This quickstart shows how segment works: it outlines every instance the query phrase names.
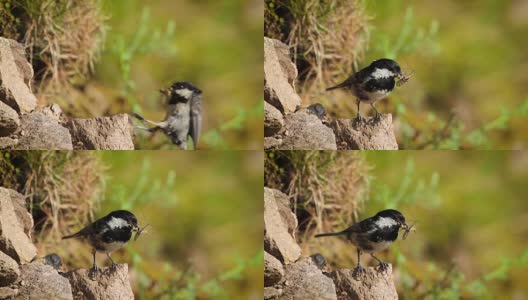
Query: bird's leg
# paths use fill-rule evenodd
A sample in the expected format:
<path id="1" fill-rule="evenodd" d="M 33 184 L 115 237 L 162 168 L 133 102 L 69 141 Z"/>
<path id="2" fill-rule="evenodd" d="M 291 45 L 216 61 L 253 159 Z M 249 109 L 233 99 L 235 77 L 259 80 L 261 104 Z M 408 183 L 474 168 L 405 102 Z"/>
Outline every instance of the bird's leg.
<path id="1" fill-rule="evenodd" d="M 107 253 L 107 257 L 111 260 L 112 265 L 111 266 L 112 270 L 116 270 L 117 266 L 117 265 L 113 260 L 111 257 L 111 253 Z"/>
<path id="2" fill-rule="evenodd" d="M 93 249 L 92 253 L 93 255 L 93 264 L 91 270 L 90 268 L 90 273 L 95 276 L 98 273 L 99 269 L 96 263 L 96 249 Z"/>
<path id="3" fill-rule="evenodd" d="M 371 253 L 370 255 L 379 262 L 379 268 L 383 271 L 387 270 L 389 266 L 388 265 L 388 264 L 382 261 L 375 256 Z"/>
<path id="4" fill-rule="evenodd" d="M 360 99 L 358 98 L 356 99 L 357 107 L 357 113 L 356 120 L 359 122 L 363 122 L 364 120 L 365 119 L 361 116 L 360 111 Z"/>
<path id="5" fill-rule="evenodd" d="M 376 113 L 375 118 L 376 121 L 380 121 L 381 119 L 381 115 L 377 109 L 376 108 L 374 103 L 371 103 L 372 108 L 374 109 Z"/>
<path id="6" fill-rule="evenodd" d="M 360 260 L 361 250 L 357 249 L 357 253 L 358 261 L 357 265 L 353 272 L 355 274 L 360 274 L 365 272 L 365 270 L 363 266 L 361 264 Z"/>

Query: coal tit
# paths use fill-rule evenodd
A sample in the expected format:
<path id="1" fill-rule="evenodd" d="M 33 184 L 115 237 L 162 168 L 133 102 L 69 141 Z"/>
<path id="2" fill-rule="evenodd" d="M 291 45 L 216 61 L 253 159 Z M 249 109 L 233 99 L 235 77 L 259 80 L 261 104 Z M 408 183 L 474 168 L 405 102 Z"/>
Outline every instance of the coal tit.
<path id="1" fill-rule="evenodd" d="M 355 272 L 363 272 L 364 270 L 360 262 L 360 256 L 362 252 L 368 253 L 379 262 L 380 269 L 384 270 L 388 267 L 387 263 L 383 262 L 374 255 L 375 252 L 381 251 L 386 249 L 397 239 L 400 228 L 408 231 L 410 227 L 406 223 L 405 218 L 398 210 L 388 209 L 379 212 L 374 216 L 361 221 L 342 231 L 333 233 L 324 233 L 315 235 L 316 238 L 320 237 L 345 235 L 357 248 L 358 263 Z"/>
<path id="2" fill-rule="evenodd" d="M 357 72 L 341 83 L 335 86 L 327 88 L 326 91 L 342 88 L 348 89 L 356 96 L 357 110 L 357 115 L 356 120 L 360 122 L 364 120 L 360 113 L 360 102 L 364 102 L 370 104 L 376 113 L 375 120 L 379 120 L 381 116 L 375 106 L 375 102 L 388 96 L 392 91 L 397 83 L 395 79 L 407 81 L 408 79 L 403 74 L 399 65 L 396 61 L 389 59 L 383 58 L 374 61 L 367 67 Z"/>
<path id="3" fill-rule="evenodd" d="M 165 120 L 159 123 L 148 120 L 135 113 L 131 115 L 142 121 L 155 125 L 154 127 L 136 126 L 137 128 L 153 132 L 160 130 L 164 132 L 171 140 L 175 144 L 182 150 L 186 150 L 188 135 L 192 138 L 195 150 L 200 136 L 202 116 L 201 115 L 201 97 L 202 91 L 190 82 L 175 82 L 170 88 L 160 90 L 161 93 L 167 97 L 167 110 Z"/>
<path id="4" fill-rule="evenodd" d="M 96 252 L 101 252 L 105 253 L 112 263 L 112 267 L 117 266 L 111 257 L 111 253 L 122 248 L 131 239 L 133 231 L 138 231 L 137 218 L 131 212 L 124 210 L 118 210 L 112 212 L 105 216 L 88 225 L 78 232 L 74 234 L 62 237 L 62 239 L 67 239 L 77 237 L 85 239 L 93 248 L 93 263 L 92 270 L 97 273 L 98 269 L 96 263 Z"/>

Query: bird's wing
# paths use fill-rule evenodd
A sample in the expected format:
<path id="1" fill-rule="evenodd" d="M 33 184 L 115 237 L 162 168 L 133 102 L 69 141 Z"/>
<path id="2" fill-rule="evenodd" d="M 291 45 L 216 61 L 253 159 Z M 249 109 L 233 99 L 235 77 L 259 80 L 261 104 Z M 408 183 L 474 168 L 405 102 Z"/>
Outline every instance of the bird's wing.
<path id="1" fill-rule="evenodd" d="M 365 233 L 374 231 L 378 228 L 377 227 L 375 223 L 371 221 L 371 217 L 361 221 L 353 225 L 345 230 L 347 232 L 352 232 Z"/>
<path id="2" fill-rule="evenodd" d="M 191 114 L 190 135 L 193 140 L 193 145 L 194 145 L 193 149 L 196 150 L 201 131 L 201 124 L 202 120 L 201 113 L 201 95 L 197 95 L 197 96 L 192 97 L 191 104 L 191 108 L 190 112 Z"/>

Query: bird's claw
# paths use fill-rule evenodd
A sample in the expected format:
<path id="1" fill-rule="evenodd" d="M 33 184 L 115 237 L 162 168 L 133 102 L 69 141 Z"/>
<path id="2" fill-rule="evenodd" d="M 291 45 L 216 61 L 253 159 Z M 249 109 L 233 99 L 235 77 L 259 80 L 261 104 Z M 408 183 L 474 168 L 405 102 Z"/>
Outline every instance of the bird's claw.
<path id="1" fill-rule="evenodd" d="M 356 122 L 360 124 L 364 123 L 366 120 L 365 118 L 358 113 L 355 119 L 354 118 L 354 122 Z"/>
<path id="2" fill-rule="evenodd" d="M 113 262 L 112 263 L 110 267 L 112 271 L 116 271 L 117 269 L 117 264 Z"/>
<path id="3" fill-rule="evenodd" d="M 381 114 L 377 112 L 376 113 L 374 119 L 377 123 L 378 122 L 381 120 Z"/>
<path id="4" fill-rule="evenodd" d="M 389 267 L 388 263 L 383 262 L 380 262 L 379 266 L 378 264 L 378 268 L 383 272 L 386 271 Z"/>
<path id="5" fill-rule="evenodd" d="M 90 270 L 89 273 L 89 277 L 93 279 L 94 278 L 96 277 L 100 270 L 98 266 L 94 264 Z"/>
<path id="6" fill-rule="evenodd" d="M 353 271 L 353 276 L 358 276 L 364 274 L 366 271 L 364 267 L 360 264 L 358 264 L 356 268 Z"/>

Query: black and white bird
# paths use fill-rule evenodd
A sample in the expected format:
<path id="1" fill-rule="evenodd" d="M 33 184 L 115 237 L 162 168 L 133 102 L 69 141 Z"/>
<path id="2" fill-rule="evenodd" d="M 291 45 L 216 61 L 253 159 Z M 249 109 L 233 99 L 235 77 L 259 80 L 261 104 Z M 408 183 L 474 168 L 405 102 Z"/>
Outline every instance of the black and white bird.
<path id="1" fill-rule="evenodd" d="M 137 219 L 133 213 L 125 210 L 118 210 L 112 212 L 105 216 L 88 225 L 78 232 L 74 234 L 62 237 L 62 239 L 67 239 L 76 237 L 84 239 L 93 247 L 93 263 L 92 270 L 97 273 L 98 269 L 96 263 L 96 252 L 100 252 L 105 253 L 112 263 L 112 267 L 117 266 L 111 257 L 111 253 L 124 247 L 131 238 L 134 231 L 138 231 Z"/>
<path id="2" fill-rule="evenodd" d="M 142 121 L 155 125 L 154 127 L 136 126 L 137 128 L 153 132 L 160 130 L 164 132 L 171 140 L 175 144 L 182 150 L 186 150 L 188 137 L 192 138 L 195 151 L 201 134 L 201 99 L 202 91 L 190 82 L 176 82 L 167 89 L 162 89 L 160 92 L 168 98 L 165 120 L 159 123 L 146 119 L 138 114 L 132 112 L 132 115 Z"/>
<path id="3" fill-rule="evenodd" d="M 359 121 L 364 121 L 364 120 L 360 113 L 360 103 L 363 102 L 370 104 L 376 113 L 375 119 L 378 120 L 382 117 L 375 106 L 376 102 L 388 96 L 393 90 L 396 84 L 396 79 L 400 79 L 407 80 L 403 74 L 399 65 L 396 61 L 387 58 L 383 58 L 374 61 L 367 67 L 357 72 L 341 83 L 335 86 L 327 88 L 326 91 L 342 88 L 349 90 L 356 97 L 357 109 L 357 115 L 356 119 Z"/>
<path id="4" fill-rule="evenodd" d="M 338 236 L 343 235 L 355 245 L 357 249 L 358 263 L 355 271 L 360 272 L 365 271 L 360 262 L 360 256 L 362 252 L 368 253 L 379 262 L 379 266 L 381 270 L 385 270 L 389 265 L 377 258 L 374 253 L 387 249 L 397 238 L 400 229 L 409 230 L 410 227 L 406 224 L 405 217 L 398 210 L 388 209 L 379 212 L 374 216 L 361 221 L 342 231 L 333 233 L 324 233 L 315 235 L 315 238 L 329 236 Z"/>

